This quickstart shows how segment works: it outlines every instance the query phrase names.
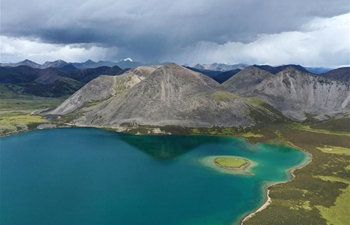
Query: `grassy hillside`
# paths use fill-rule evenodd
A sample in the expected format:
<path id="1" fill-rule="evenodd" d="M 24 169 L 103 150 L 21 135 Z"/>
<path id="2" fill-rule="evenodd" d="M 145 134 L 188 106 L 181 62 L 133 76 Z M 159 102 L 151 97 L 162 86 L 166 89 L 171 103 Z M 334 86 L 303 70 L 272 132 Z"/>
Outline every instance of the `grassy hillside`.
<path id="1" fill-rule="evenodd" d="M 10 90 L 6 88 L 2 85 L 0 85 L 0 136 L 2 136 L 25 131 L 36 128 L 40 124 L 45 124 L 50 122 L 46 120 L 38 113 L 46 109 L 54 108 L 61 104 L 67 96 L 60 98 L 49 98 L 41 97 L 30 95 L 19 95 L 14 93 Z"/>

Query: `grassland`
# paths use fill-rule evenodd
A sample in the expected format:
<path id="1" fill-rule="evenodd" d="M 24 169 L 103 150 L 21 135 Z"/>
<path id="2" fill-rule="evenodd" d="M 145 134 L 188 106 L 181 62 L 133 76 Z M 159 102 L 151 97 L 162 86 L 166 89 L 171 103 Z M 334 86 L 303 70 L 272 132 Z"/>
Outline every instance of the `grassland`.
<path id="1" fill-rule="evenodd" d="M 312 160 L 306 167 L 294 171 L 295 177 L 291 182 L 276 185 L 269 187 L 272 202 L 268 207 L 243 223 L 244 225 L 257 224 L 293 224 L 307 225 L 311 224 L 324 225 L 346 225 L 350 219 L 350 207 L 348 203 L 350 202 L 350 142 L 349 137 L 350 131 L 350 127 L 344 129 L 343 124 L 348 123 L 349 119 L 342 119 L 340 120 L 331 120 L 323 123 L 294 125 L 296 124 L 279 125 L 275 125 L 264 128 L 259 132 L 265 136 L 262 138 L 247 138 L 252 142 L 283 142 L 308 152 L 312 154 Z M 336 128 L 340 125 L 339 129 Z"/>
<path id="2" fill-rule="evenodd" d="M 215 164 L 219 165 L 218 166 L 230 169 L 232 168 L 236 168 L 236 169 L 241 167 L 247 164 L 248 162 L 248 161 L 242 158 L 232 157 L 218 157 L 214 159 Z"/>
<path id="3" fill-rule="evenodd" d="M 65 98 L 47 98 L 28 95 L 20 95 L 15 98 L 11 98 L 10 92 L 4 92 L 0 96 L 0 136 L 3 136 L 16 133 L 25 131 L 36 128 L 37 125 L 41 124 L 48 123 L 38 112 L 51 108 L 55 107 L 61 103 Z"/>

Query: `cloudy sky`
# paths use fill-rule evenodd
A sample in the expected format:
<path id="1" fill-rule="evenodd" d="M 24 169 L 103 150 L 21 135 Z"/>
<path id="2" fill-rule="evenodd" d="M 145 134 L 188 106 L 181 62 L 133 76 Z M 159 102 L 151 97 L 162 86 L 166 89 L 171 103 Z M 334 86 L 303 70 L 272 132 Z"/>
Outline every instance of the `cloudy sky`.
<path id="1" fill-rule="evenodd" d="M 180 63 L 210 63 L 214 62 L 229 63 L 267 64 L 276 65 L 293 63 L 308 66 L 336 67 L 350 64 L 350 17 L 349 0 L 200 0 L 71 0 L 67 1 L 57 0 L 1 0 L 0 7 L 1 13 L 1 28 L 0 62 L 15 62 L 28 59 L 41 63 L 50 60 L 62 59 L 67 61 L 104 60 L 117 61 L 123 58 L 130 57 L 137 61 L 146 62 L 158 61 L 163 62 L 170 61 Z"/>

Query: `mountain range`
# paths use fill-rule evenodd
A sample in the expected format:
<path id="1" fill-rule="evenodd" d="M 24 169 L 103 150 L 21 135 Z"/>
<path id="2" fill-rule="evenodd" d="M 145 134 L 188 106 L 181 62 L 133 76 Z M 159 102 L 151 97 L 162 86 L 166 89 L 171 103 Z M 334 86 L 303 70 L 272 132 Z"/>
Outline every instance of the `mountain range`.
<path id="1" fill-rule="evenodd" d="M 69 71 L 51 67 L 44 69 L 33 68 L 28 66 L 20 66 L 16 67 L 0 67 L 0 88 L 4 92 L 11 92 L 15 94 L 28 94 L 45 97 L 58 97 L 66 95 L 71 95 L 79 89 L 86 83 L 103 74 L 106 75 L 116 75 L 122 72 L 123 70 L 117 66 L 111 67 L 100 67 L 81 70 L 77 70 Z"/>
<path id="2" fill-rule="evenodd" d="M 144 65 L 144 66 L 155 65 L 164 65 L 168 63 L 157 62 L 147 63 L 137 62 L 130 58 L 126 58 L 116 62 L 106 61 L 100 61 L 96 62 L 91 60 L 90 59 L 84 62 L 66 62 L 62 60 L 51 61 L 47 61 L 43 64 L 39 64 L 27 59 L 23 61 L 15 63 L 0 63 L 0 67 L 7 67 L 28 66 L 33 68 L 42 69 L 50 68 L 51 67 L 69 71 L 100 67 L 105 66 L 112 67 L 117 66 L 123 69 L 133 68 Z M 199 71 L 211 77 L 220 73 L 224 72 L 238 70 L 242 70 L 250 65 L 242 63 L 236 64 L 217 63 L 207 64 L 198 64 L 184 64 L 183 66 L 191 69 Z M 273 67 L 268 65 L 255 65 L 272 73 L 276 73 L 280 71 L 284 68 L 290 66 L 298 66 L 308 72 L 315 74 L 323 74 L 333 69 L 330 68 L 318 67 L 302 67 L 298 65 L 287 65 L 277 66 Z"/>
<path id="3" fill-rule="evenodd" d="M 206 64 L 202 64 L 196 63 L 198 64 L 186 64 L 183 66 L 201 70 L 218 71 L 222 72 L 239 69 L 241 70 L 247 67 L 249 65 L 241 63 L 239 64 L 234 64 L 218 63 Z"/>
<path id="4" fill-rule="evenodd" d="M 111 66 L 116 63 L 105 61 L 94 62 L 90 60 L 83 63 L 68 63 L 62 60 L 57 60 L 53 62 L 45 62 L 42 66 L 37 63 L 27 60 L 21 62 L 12 64 L 1 64 L 7 67 L 0 67 L 0 84 L 5 84 L 9 88 L 8 84 L 12 84 L 10 90 L 20 93 L 31 94 L 42 96 L 49 96 L 58 97 L 64 95 L 73 93 L 84 84 L 101 75 L 118 75 L 124 72 L 119 66 Z M 238 68 L 232 70 L 224 71 L 203 69 L 197 64 L 197 68 L 186 66 L 190 70 L 207 75 L 219 83 L 223 83 L 230 78 L 241 71 L 245 64 L 238 64 L 227 67 L 228 65 L 215 63 L 208 65 L 204 68 L 218 69 L 229 68 Z M 350 80 L 349 75 L 349 68 L 345 67 L 334 70 L 318 75 L 330 78 L 336 80 L 348 82 Z M 291 64 L 273 67 L 268 65 L 253 65 L 274 75 L 288 67 L 292 67 L 300 71 L 308 73 L 308 69 L 298 65 Z M 124 67 L 131 67 L 142 64 L 129 58 L 127 58 L 118 62 Z M 68 91 L 63 91 L 59 88 L 53 88 L 63 86 Z M 67 78 L 69 78 L 81 83 L 75 83 Z M 45 80 L 45 84 L 40 81 Z"/>
<path id="5" fill-rule="evenodd" d="M 84 62 L 66 62 L 62 60 L 57 60 L 52 62 L 48 61 L 47 61 L 43 64 L 39 64 L 30 60 L 27 59 L 23 61 L 15 63 L 0 63 L 0 67 L 10 67 L 27 66 L 38 69 L 56 68 L 70 71 L 86 69 L 102 67 L 112 67 L 117 66 L 123 69 L 130 68 L 132 68 L 143 65 L 142 63 L 134 61 L 130 58 L 126 58 L 119 61 L 118 62 L 102 61 L 95 62 L 91 60 L 90 59 Z"/>
<path id="6" fill-rule="evenodd" d="M 143 66 L 129 70 L 118 76 L 101 76 L 91 81 L 56 108 L 50 114 L 63 116 L 69 123 L 78 125 L 116 128 L 140 125 L 165 126 L 167 125 L 187 127 L 255 127 L 263 124 L 287 121 L 303 121 L 310 117 L 320 120 L 341 116 L 349 117 L 350 107 L 350 97 L 349 82 L 333 80 L 324 76 L 317 76 L 294 67 L 287 67 L 274 74 L 255 66 L 249 66 L 240 71 L 221 84 L 207 76 L 176 64 L 172 63 L 166 65 L 156 66 Z"/>

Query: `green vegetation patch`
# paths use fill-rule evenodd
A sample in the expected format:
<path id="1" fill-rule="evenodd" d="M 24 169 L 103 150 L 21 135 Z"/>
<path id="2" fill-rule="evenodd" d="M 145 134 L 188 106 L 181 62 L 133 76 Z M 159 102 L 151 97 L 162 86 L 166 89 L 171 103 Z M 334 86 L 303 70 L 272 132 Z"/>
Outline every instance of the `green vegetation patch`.
<path id="1" fill-rule="evenodd" d="M 289 202 L 288 201 L 289 205 L 293 205 L 289 207 L 291 208 L 289 209 L 294 210 L 300 210 L 302 209 L 311 211 L 313 209 L 310 206 L 310 201 L 296 201 L 291 204 L 291 202 Z"/>
<path id="2" fill-rule="evenodd" d="M 1 114 L 0 119 L 0 126 L 6 126 L 22 124 L 38 123 L 43 123 L 48 122 L 41 117 L 42 116 L 34 115 L 16 115 L 15 113 L 13 114 Z"/>
<path id="3" fill-rule="evenodd" d="M 218 101 L 222 101 L 226 102 L 234 100 L 238 98 L 238 96 L 233 94 L 226 91 L 215 91 L 212 96 L 213 99 Z"/>
<path id="4" fill-rule="evenodd" d="M 300 124 L 302 123 L 297 123 L 295 122 L 290 124 L 290 128 L 293 129 L 301 130 L 309 132 L 324 134 L 341 135 L 349 136 L 350 138 L 350 132 L 339 131 L 329 130 L 318 129 L 312 128 L 308 125 Z"/>
<path id="5" fill-rule="evenodd" d="M 344 118 L 335 118 L 337 119 L 332 119 L 327 121 L 323 121 L 309 126 L 314 129 L 318 129 L 331 131 L 340 132 L 338 131 L 345 132 L 350 132 L 350 119 Z"/>
<path id="6" fill-rule="evenodd" d="M 253 138 L 251 137 L 257 138 L 261 138 L 265 136 L 263 134 L 259 134 L 251 132 L 248 132 L 240 134 L 241 137 L 248 138 Z"/>
<path id="7" fill-rule="evenodd" d="M 236 157 L 230 157 L 226 156 L 224 157 L 218 157 L 214 159 L 215 164 L 216 164 L 221 167 L 223 167 L 229 169 L 236 169 L 240 168 L 248 163 L 249 162 L 245 159 Z"/>
<path id="8" fill-rule="evenodd" d="M 66 98 L 53 98 L 39 97 L 31 95 L 17 95 L 16 97 L 10 98 L 7 96 L 0 93 L 0 136 L 12 134 L 29 130 L 34 129 L 40 124 L 49 122 L 45 120 L 38 114 L 44 110 L 52 109 L 58 106 Z"/>
<path id="9" fill-rule="evenodd" d="M 341 147 L 337 146 L 333 146 L 325 145 L 322 147 L 317 147 L 317 149 L 325 153 L 338 154 L 342 155 L 346 155 L 350 156 L 350 148 Z"/>
<path id="10" fill-rule="evenodd" d="M 349 209 L 350 209 L 349 205 L 350 199 L 350 180 L 335 178 L 337 177 L 319 176 L 322 179 L 334 182 L 344 182 L 348 184 L 347 188 L 339 195 L 334 203 L 334 206 L 328 207 L 320 206 L 316 206 L 317 209 L 319 209 L 322 215 L 328 222 L 327 224 L 330 224 L 345 225 L 349 224 L 350 218 Z"/>
<path id="11" fill-rule="evenodd" d="M 260 105 L 267 104 L 265 101 L 259 98 L 251 97 L 247 98 L 244 98 L 247 100 L 255 104 Z"/>
<path id="12" fill-rule="evenodd" d="M 203 165 L 211 168 L 218 172 L 223 173 L 237 175 L 247 175 L 251 176 L 255 174 L 250 170 L 257 165 L 257 163 L 251 160 L 244 158 L 236 156 L 232 156 L 228 155 L 226 156 L 210 156 L 204 157 L 199 159 L 199 162 Z"/>

